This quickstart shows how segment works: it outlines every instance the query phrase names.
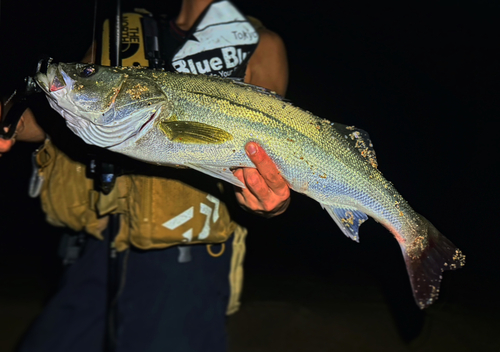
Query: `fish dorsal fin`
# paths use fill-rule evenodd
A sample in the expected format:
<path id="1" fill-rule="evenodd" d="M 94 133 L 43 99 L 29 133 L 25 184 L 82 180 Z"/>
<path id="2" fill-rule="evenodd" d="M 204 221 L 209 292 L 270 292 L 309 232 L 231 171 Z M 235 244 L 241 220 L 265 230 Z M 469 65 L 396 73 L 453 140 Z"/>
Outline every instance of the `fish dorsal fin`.
<path id="1" fill-rule="evenodd" d="M 363 222 L 364 222 L 369 218 L 366 214 L 358 210 L 350 208 L 347 208 L 340 206 L 337 207 L 332 205 L 321 204 L 324 209 L 326 209 L 329 214 L 345 235 L 355 241 L 359 243 L 359 228 Z"/>
<path id="2" fill-rule="evenodd" d="M 233 139 L 232 135 L 224 130 L 207 124 L 191 121 L 178 121 L 175 119 L 172 120 L 164 121 L 159 122 L 159 127 L 171 141 L 176 142 L 190 144 L 220 144 Z"/>
<path id="3" fill-rule="evenodd" d="M 376 154 L 371 140 L 367 132 L 354 126 L 349 126 L 341 124 L 336 123 L 333 125 L 339 133 L 344 136 L 347 141 L 358 150 L 363 157 L 367 159 L 367 160 L 374 168 L 378 168 L 378 163 L 376 158 Z"/>

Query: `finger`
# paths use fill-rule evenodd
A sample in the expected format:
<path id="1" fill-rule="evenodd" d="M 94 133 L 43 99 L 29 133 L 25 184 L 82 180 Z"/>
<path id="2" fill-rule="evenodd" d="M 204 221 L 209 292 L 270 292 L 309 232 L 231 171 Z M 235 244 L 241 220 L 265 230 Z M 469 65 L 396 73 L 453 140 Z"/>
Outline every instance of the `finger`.
<path id="1" fill-rule="evenodd" d="M 267 201 L 273 193 L 273 190 L 269 186 L 265 180 L 257 169 L 249 168 L 245 168 L 243 171 L 244 182 L 247 187 L 247 191 L 252 194 L 258 199 L 262 202 Z"/>
<path id="2" fill-rule="evenodd" d="M 4 153 L 5 152 L 9 151 L 15 141 L 15 137 L 13 136 L 12 138 L 8 139 L 4 139 L 0 138 L 0 152 Z M 10 130 L 6 127 L 5 127 L 2 129 L 6 132 L 8 132 Z"/>
<path id="3" fill-rule="evenodd" d="M 271 194 L 271 191 L 267 184 L 260 174 L 258 170 L 253 168 L 238 168 L 233 173 L 244 185 L 245 183 L 246 188 L 237 188 L 239 193 L 240 193 L 247 197 L 251 194 L 256 196 L 261 199 L 266 198 Z"/>
<path id="4" fill-rule="evenodd" d="M 289 189 L 287 188 L 283 195 L 279 195 L 273 192 L 269 187 L 256 169 L 244 169 L 243 173 L 247 187 L 246 189 L 241 190 L 241 198 L 237 198 L 241 202 L 245 201 L 243 205 L 247 207 L 251 210 L 265 216 L 274 216 L 282 213 L 288 206 L 290 198 Z"/>
<path id="5" fill-rule="evenodd" d="M 264 209 L 263 208 L 263 207 L 258 201 L 252 193 L 244 190 L 240 191 L 236 191 L 235 195 L 237 200 L 242 207 L 249 211 L 258 212 Z"/>
<path id="6" fill-rule="evenodd" d="M 235 185 L 236 195 L 236 196 L 239 202 L 246 205 L 249 205 L 249 203 L 253 203 L 253 201 L 257 199 L 255 197 L 252 192 L 252 191 L 249 190 L 247 182 L 244 175 L 244 170 L 246 170 L 246 168 L 240 168 L 236 170 L 232 173 L 244 184 L 245 184 L 246 188 L 236 187 Z"/>
<path id="7" fill-rule="evenodd" d="M 246 146 L 246 152 L 251 161 L 254 163 L 257 169 L 267 185 L 274 193 L 279 194 L 283 194 L 288 190 L 288 186 L 286 182 L 280 174 L 280 173 L 273 161 L 269 157 L 265 151 L 256 143 L 250 141 Z"/>

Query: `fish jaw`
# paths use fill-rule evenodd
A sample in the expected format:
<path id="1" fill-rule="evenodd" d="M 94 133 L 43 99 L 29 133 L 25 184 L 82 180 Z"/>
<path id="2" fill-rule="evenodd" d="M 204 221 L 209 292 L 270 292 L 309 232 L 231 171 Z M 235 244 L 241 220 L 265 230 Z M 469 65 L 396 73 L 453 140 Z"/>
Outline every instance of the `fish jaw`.
<path id="1" fill-rule="evenodd" d="M 86 111 L 78 108 L 71 97 L 71 93 L 75 88 L 75 82 L 64 70 L 62 64 L 50 64 L 47 69 L 47 73 L 38 72 L 35 76 L 35 80 L 45 93 L 51 107 L 59 113 L 66 121 L 71 130 L 78 135 L 75 131 L 81 128 L 87 128 L 95 118 L 97 114 L 93 112 Z"/>
<path id="2" fill-rule="evenodd" d="M 50 106 L 62 116 L 66 121 L 67 125 L 73 133 L 80 136 L 79 131 L 82 129 L 87 129 L 90 124 L 90 119 L 85 112 L 80 111 L 72 112 L 75 110 L 68 97 L 74 85 L 74 81 L 62 70 L 60 64 L 50 64 L 47 68 L 47 73 L 38 72 L 35 76 L 35 80 L 39 86 L 45 93 Z"/>

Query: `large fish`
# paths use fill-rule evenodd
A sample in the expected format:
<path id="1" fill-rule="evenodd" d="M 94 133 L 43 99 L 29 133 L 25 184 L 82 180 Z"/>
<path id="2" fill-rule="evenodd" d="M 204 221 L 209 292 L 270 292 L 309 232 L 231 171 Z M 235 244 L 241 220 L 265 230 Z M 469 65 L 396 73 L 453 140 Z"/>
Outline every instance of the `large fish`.
<path id="1" fill-rule="evenodd" d="M 146 162 L 162 165 L 189 167 L 244 188 L 244 186 L 232 173 L 233 168 L 254 166 L 245 153 L 244 145 L 253 140 L 264 148 L 292 189 L 318 201 L 327 211 L 345 235 L 358 242 L 358 228 L 370 216 L 387 228 L 399 243 L 405 260 L 416 302 L 421 309 L 430 305 L 438 296 L 442 272 L 462 267 L 465 263 L 465 256 L 426 219 L 414 211 L 378 169 L 374 150 L 367 134 L 362 130 L 321 119 L 285 101 L 275 94 L 264 89 L 235 81 L 200 75 L 179 74 L 140 68 L 115 68 L 92 65 L 59 63 L 49 65 L 46 73 L 39 72 L 35 79 L 47 95 L 51 106 L 65 118 L 69 128 L 87 143 L 109 149 Z"/>

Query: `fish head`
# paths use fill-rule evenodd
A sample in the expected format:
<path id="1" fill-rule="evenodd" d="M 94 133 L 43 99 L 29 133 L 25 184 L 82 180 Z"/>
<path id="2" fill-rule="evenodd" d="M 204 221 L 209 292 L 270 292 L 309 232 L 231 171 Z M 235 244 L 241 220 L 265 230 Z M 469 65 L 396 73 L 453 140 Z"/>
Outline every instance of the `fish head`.
<path id="1" fill-rule="evenodd" d="M 90 64 L 75 63 L 71 64 L 62 63 L 48 65 L 46 72 L 38 72 L 34 79 L 45 93 L 51 106 L 64 117 L 69 128 L 87 143 L 107 148 L 114 147 L 140 135 L 147 123 L 148 125 L 164 106 L 165 96 L 160 87 L 152 80 L 143 74 L 144 70 L 115 67 L 107 67 Z"/>

